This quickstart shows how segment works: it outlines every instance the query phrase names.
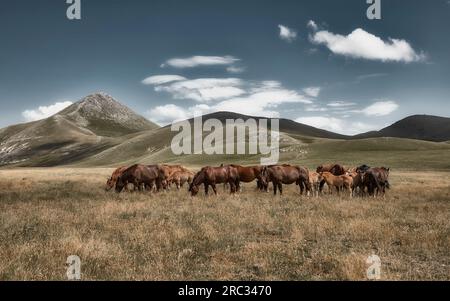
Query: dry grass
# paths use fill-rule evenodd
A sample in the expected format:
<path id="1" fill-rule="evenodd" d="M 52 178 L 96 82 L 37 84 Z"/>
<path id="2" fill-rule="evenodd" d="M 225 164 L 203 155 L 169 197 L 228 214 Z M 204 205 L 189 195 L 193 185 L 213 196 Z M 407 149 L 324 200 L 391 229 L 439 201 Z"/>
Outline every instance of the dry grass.
<path id="1" fill-rule="evenodd" d="M 450 172 L 393 173 L 391 181 L 393 186 L 386 199 L 348 199 L 343 197 L 301 198 L 293 187 L 287 188 L 283 197 L 257 193 L 250 184 L 240 196 L 230 197 L 221 188 L 219 197 L 203 197 L 191 198 L 186 191 L 172 191 L 156 195 L 135 193 L 118 195 L 102 190 L 110 169 L 34 169 L 32 170 L 0 170 L 0 280 L 65 280 L 65 260 L 70 255 L 75 254 L 81 257 L 83 279 L 108 280 L 286 280 L 364 280 L 367 267 L 365 260 L 369 255 L 378 254 L 382 261 L 382 278 L 393 280 L 450 280 Z"/>

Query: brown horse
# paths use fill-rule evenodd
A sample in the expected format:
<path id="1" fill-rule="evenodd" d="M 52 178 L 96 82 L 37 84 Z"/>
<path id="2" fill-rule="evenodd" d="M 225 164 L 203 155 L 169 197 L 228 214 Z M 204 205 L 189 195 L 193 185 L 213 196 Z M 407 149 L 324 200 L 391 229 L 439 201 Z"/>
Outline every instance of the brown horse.
<path id="1" fill-rule="evenodd" d="M 368 169 L 365 173 L 361 173 L 363 181 L 363 183 L 368 190 L 368 194 L 375 197 L 381 193 L 384 197 L 386 192 L 386 188 L 390 188 L 389 180 L 390 168 L 381 167 L 379 168 L 372 168 Z"/>
<path id="2" fill-rule="evenodd" d="M 108 191 L 109 191 L 115 186 L 118 179 L 122 174 L 128 167 L 127 166 L 123 166 L 116 169 L 112 174 L 112 175 L 107 181 L 105 190 Z M 124 188 L 127 189 L 127 187 Z"/>
<path id="3" fill-rule="evenodd" d="M 321 165 L 317 167 L 316 172 L 318 173 L 325 172 L 329 172 L 332 174 L 336 176 L 344 175 L 346 172 L 346 170 L 342 165 L 338 164 L 324 164 L 326 165 Z M 325 184 L 325 181 L 321 181 L 319 190 L 320 190 L 321 193 Z"/>
<path id="4" fill-rule="evenodd" d="M 316 172 L 309 172 L 309 181 L 311 189 L 310 193 L 311 192 L 313 196 L 319 196 L 320 189 L 320 185 L 321 179 L 320 174 Z"/>
<path id="5" fill-rule="evenodd" d="M 262 166 L 252 166 L 246 167 L 238 165 L 234 165 L 232 164 L 231 166 L 237 169 L 239 174 L 239 181 L 242 182 L 246 183 L 250 183 L 256 180 L 257 180 L 257 187 L 259 190 L 263 190 L 264 188 L 261 181 L 261 175 L 264 167 Z"/>
<path id="6" fill-rule="evenodd" d="M 195 174 L 189 171 L 177 171 L 171 175 L 167 181 L 169 185 L 171 184 L 175 184 L 178 190 L 179 189 L 183 187 L 185 183 L 191 184 L 193 180 Z"/>
<path id="7" fill-rule="evenodd" d="M 337 192 L 339 194 L 341 190 L 345 188 L 350 193 L 350 197 L 352 197 L 352 191 L 353 179 L 351 176 L 345 175 L 336 176 L 329 172 L 321 172 L 320 175 L 326 183 L 329 188 L 329 192 L 332 193 L 332 188 L 335 187 Z"/>
<path id="8" fill-rule="evenodd" d="M 268 166 L 263 169 L 261 177 L 263 184 L 267 186 L 271 181 L 273 184 L 274 194 L 277 195 L 277 188 L 282 196 L 282 185 L 285 184 L 290 185 L 294 183 L 300 187 L 300 192 L 302 195 L 305 187 L 309 192 L 311 188 L 309 181 L 309 171 L 305 168 L 297 166 L 286 165 L 278 165 Z"/>
<path id="9" fill-rule="evenodd" d="M 237 187 L 239 187 L 239 173 L 236 167 L 230 166 L 224 166 L 222 167 L 205 167 L 199 172 L 195 175 L 193 180 L 190 185 L 189 190 L 192 196 L 198 195 L 199 190 L 199 186 L 203 184 L 205 189 L 205 194 L 208 195 L 209 189 L 210 185 L 217 196 L 217 191 L 216 184 L 221 184 L 228 183 L 230 186 L 230 193 L 232 194 L 236 192 Z"/>
<path id="10" fill-rule="evenodd" d="M 149 166 L 137 164 L 126 169 L 118 179 L 116 183 L 115 189 L 117 193 L 120 193 L 128 183 L 133 183 L 135 187 L 137 187 L 140 192 L 144 186 L 148 188 L 152 188 L 156 184 L 158 192 L 161 188 L 161 183 L 164 178 L 164 174 L 159 165 L 153 165 Z"/>

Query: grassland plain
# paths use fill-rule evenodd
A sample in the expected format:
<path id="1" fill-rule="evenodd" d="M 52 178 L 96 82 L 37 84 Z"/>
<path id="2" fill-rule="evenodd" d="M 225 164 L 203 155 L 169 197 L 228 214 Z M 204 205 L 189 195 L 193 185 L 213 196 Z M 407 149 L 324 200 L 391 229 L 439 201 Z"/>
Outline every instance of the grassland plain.
<path id="1" fill-rule="evenodd" d="M 115 194 L 104 190 L 104 182 L 113 169 L 103 168 L 66 168 L 0 170 L 0 280 L 64 280 L 66 271 L 65 261 L 69 255 L 79 255 L 82 261 L 82 276 L 84 280 L 365 280 L 367 267 L 366 258 L 374 253 L 381 257 L 382 280 L 450 280 L 450 171 L 394 171 L 391 176 L 392 188 L 385 199 L 355 198 L 328 196 L 317 198 L 300 197 L 294 186 L 288 187 L 282 196 L 256 192 L 253 185 L 245 185 L 243 193 L 231 197 L 221 188 L 218 196 L 204 197 L 203 193 L 193 199 L 185 190 L 179 191 L 173 190 L 155 195 L 148 193 Z"/>

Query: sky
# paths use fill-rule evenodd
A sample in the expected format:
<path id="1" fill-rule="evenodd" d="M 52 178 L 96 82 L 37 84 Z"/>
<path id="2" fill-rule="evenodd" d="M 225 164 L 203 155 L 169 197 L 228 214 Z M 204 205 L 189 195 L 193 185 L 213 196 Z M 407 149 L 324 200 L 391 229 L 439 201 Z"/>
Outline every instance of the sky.
<path id="1" fill-rule="evenodd" d="M 0 11 L 0 127 L 45 118 L 92 93 L 104 91 L 145 117 L 161 125 L 202 113 L 230 111 L 256 116 L 287 118 L 339 133 L 353 134 L 380 129 L 414 113 L 450 117 L 450 0 L 415 1 L 381 0 L 381 20 L 369 20 L 366 15 L 368 5 L 365 0 L 270 1 L 266 0 L 217 0 L 165 1 L 81 0 L 81 20 L 68 20 L 66 14 L 68 5 L 65 0 L 15 1 L 2 0 Z"/>

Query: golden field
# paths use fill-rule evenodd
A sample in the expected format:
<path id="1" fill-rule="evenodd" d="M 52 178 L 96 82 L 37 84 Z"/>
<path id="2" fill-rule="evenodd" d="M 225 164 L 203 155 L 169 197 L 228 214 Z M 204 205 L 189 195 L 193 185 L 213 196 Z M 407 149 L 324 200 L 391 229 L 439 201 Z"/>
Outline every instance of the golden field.
<path id="1" fill-rule="evenodd" d="M 118 195 L 104 190 L 104 184 L 113 169 L 99 168 L 51 168 L 0 170 L 0 280 L 66 280 L 66 260 L 69 255 L 78 255 L 82 261 L 82 279 L 87 280 L 366 280 L 367 256 L 375 254 L 382 258 L 381 274 L 383 280 L 450 280 L 450 172 L 410 171 L 395 171 L 391 173 L 391 189 L 385 198 L 350 198 L 346 196 L 300 197 L 296 187 L 285 187 L 285 194 L 281 197 L 255 191 L 255 184 L 245 185 L 242 194 L 231 196 L 220 187 L 218 196 L 204 197 L 203 192 L 193 199 L 187 192 L 187 188 L 154 194 L 148 193 L 126 193 Z"/>

